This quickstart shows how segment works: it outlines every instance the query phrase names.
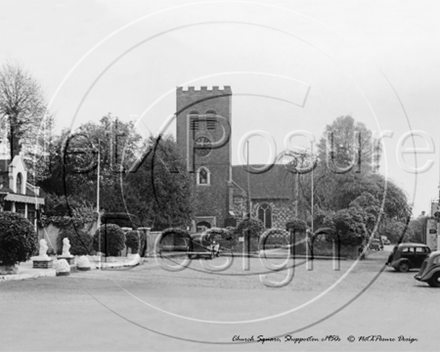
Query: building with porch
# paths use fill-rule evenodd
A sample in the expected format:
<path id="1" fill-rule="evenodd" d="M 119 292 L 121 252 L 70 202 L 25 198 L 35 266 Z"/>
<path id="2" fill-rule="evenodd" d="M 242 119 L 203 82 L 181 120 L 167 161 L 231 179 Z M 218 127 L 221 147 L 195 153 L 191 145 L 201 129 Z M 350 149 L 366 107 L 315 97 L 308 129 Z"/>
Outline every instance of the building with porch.
<path id="1" fill-rule="evenodd" d="M 22 153 L 16 154 L 11 162 L 10 155 L 7 139 L 0 139 L 0 211 L 9 211 L 18 213 L 29 220 L 37 230 L 37 214 L 44 202 L 44 198 L 40 194 L 40 189 L 28 182 L 28 173 L 22 157 Z"/>

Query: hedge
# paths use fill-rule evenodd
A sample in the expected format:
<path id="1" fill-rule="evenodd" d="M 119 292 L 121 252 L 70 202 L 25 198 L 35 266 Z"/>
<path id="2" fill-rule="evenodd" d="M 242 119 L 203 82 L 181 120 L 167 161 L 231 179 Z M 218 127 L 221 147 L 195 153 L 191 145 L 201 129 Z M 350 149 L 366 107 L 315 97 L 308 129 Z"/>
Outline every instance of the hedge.
<path id="1" fill-rule="evenodd" d="M 111 256 L 117 256 L 121 250 L 125 248 L 125 235 L 121 228 L 117 225 L 113 224 L 108 224 L 106 225 L 102 225 L 95 233 L 93 237 L 93 247 L 95 251 L 98 251 Z"/>
<path id="2" fill-rule="evenodd" d="M 57 238 L 57 254 L 62 254 L 63 242 L 63 238 L 68 238 L 71 246 L 70 250 L 69 250 L 72 255 L 90 255 L 92 251 L 92 236 L 85 231 L 73 227 L 69 227 L 61 230 Z"/>
<path id="3" fill-rule="evenodd" d="M 29 260 L 30 258 L 38 248 L 37 242 L 38 238 L 33 226 L 28 220 L 17 213 L 9 212 L 0 212 L 0 261 L 2 265 L 11 266 Z"/>

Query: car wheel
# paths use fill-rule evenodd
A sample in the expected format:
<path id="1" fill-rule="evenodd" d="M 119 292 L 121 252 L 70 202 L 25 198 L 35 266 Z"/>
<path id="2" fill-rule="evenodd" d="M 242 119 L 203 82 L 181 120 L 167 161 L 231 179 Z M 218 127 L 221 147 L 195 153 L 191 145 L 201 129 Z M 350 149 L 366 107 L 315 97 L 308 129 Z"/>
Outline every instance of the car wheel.
<path id="1" fill-rule="evenodd" d="M 404 261 L 399 264 L 398 270 L 401 272 L 408 272 L 410 268 L 408 262 Z"/>
<path id="2" fill-rule="evenodd" d="M 431 278 L 428 282 L 428 284 L 432 287 L 440 287 L 440 272 L 436 272 Z"/>

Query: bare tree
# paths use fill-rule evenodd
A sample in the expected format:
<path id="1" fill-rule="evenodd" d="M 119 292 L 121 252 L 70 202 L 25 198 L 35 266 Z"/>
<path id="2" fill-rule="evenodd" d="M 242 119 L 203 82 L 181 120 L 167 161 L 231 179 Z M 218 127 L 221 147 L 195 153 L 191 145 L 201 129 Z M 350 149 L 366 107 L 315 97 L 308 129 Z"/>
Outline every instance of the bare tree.
<path id="1" fill-rule="evenodd" d="M 20 152 L 24 140 L 37 133 L 44 118 L 46 110 L 46 106 L 42 90 L 40 84 L 27 72 L 19 64 L 4 63 L 0 70 L 0 115 L 1 129 L 8 129 L 8 138 L 10 145 L 10 151 L 11 159 Z"/>

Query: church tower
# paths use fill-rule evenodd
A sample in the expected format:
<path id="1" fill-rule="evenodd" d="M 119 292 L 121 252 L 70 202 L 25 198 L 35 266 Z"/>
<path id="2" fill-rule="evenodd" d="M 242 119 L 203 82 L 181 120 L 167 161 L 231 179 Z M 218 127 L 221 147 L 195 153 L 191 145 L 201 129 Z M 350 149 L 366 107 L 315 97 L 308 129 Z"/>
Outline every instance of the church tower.
<path id="1" fill-rule="evenodd" d="M 193 193 L 195 197 L 195 211 L 194 216 L 195 224 L 199 230 L 202 226 L 209 227 L 224 227 L 226 220 L 229 216 L 230 202 L 230 182 L 232 181 L 231 160 L 231 106 L 232 92 L 230 87 L 226 86 L 221 89 L 215 86 L 210 89 L 203 87 L 199 90 L 189 86 L 185 91 L 182 87 L 177 87 L 176 98 L 177 115 L 176 120 L 176 137 L 178 147 L 187 166 L 187 172 L 191 173 L 193 180 Z"/>

